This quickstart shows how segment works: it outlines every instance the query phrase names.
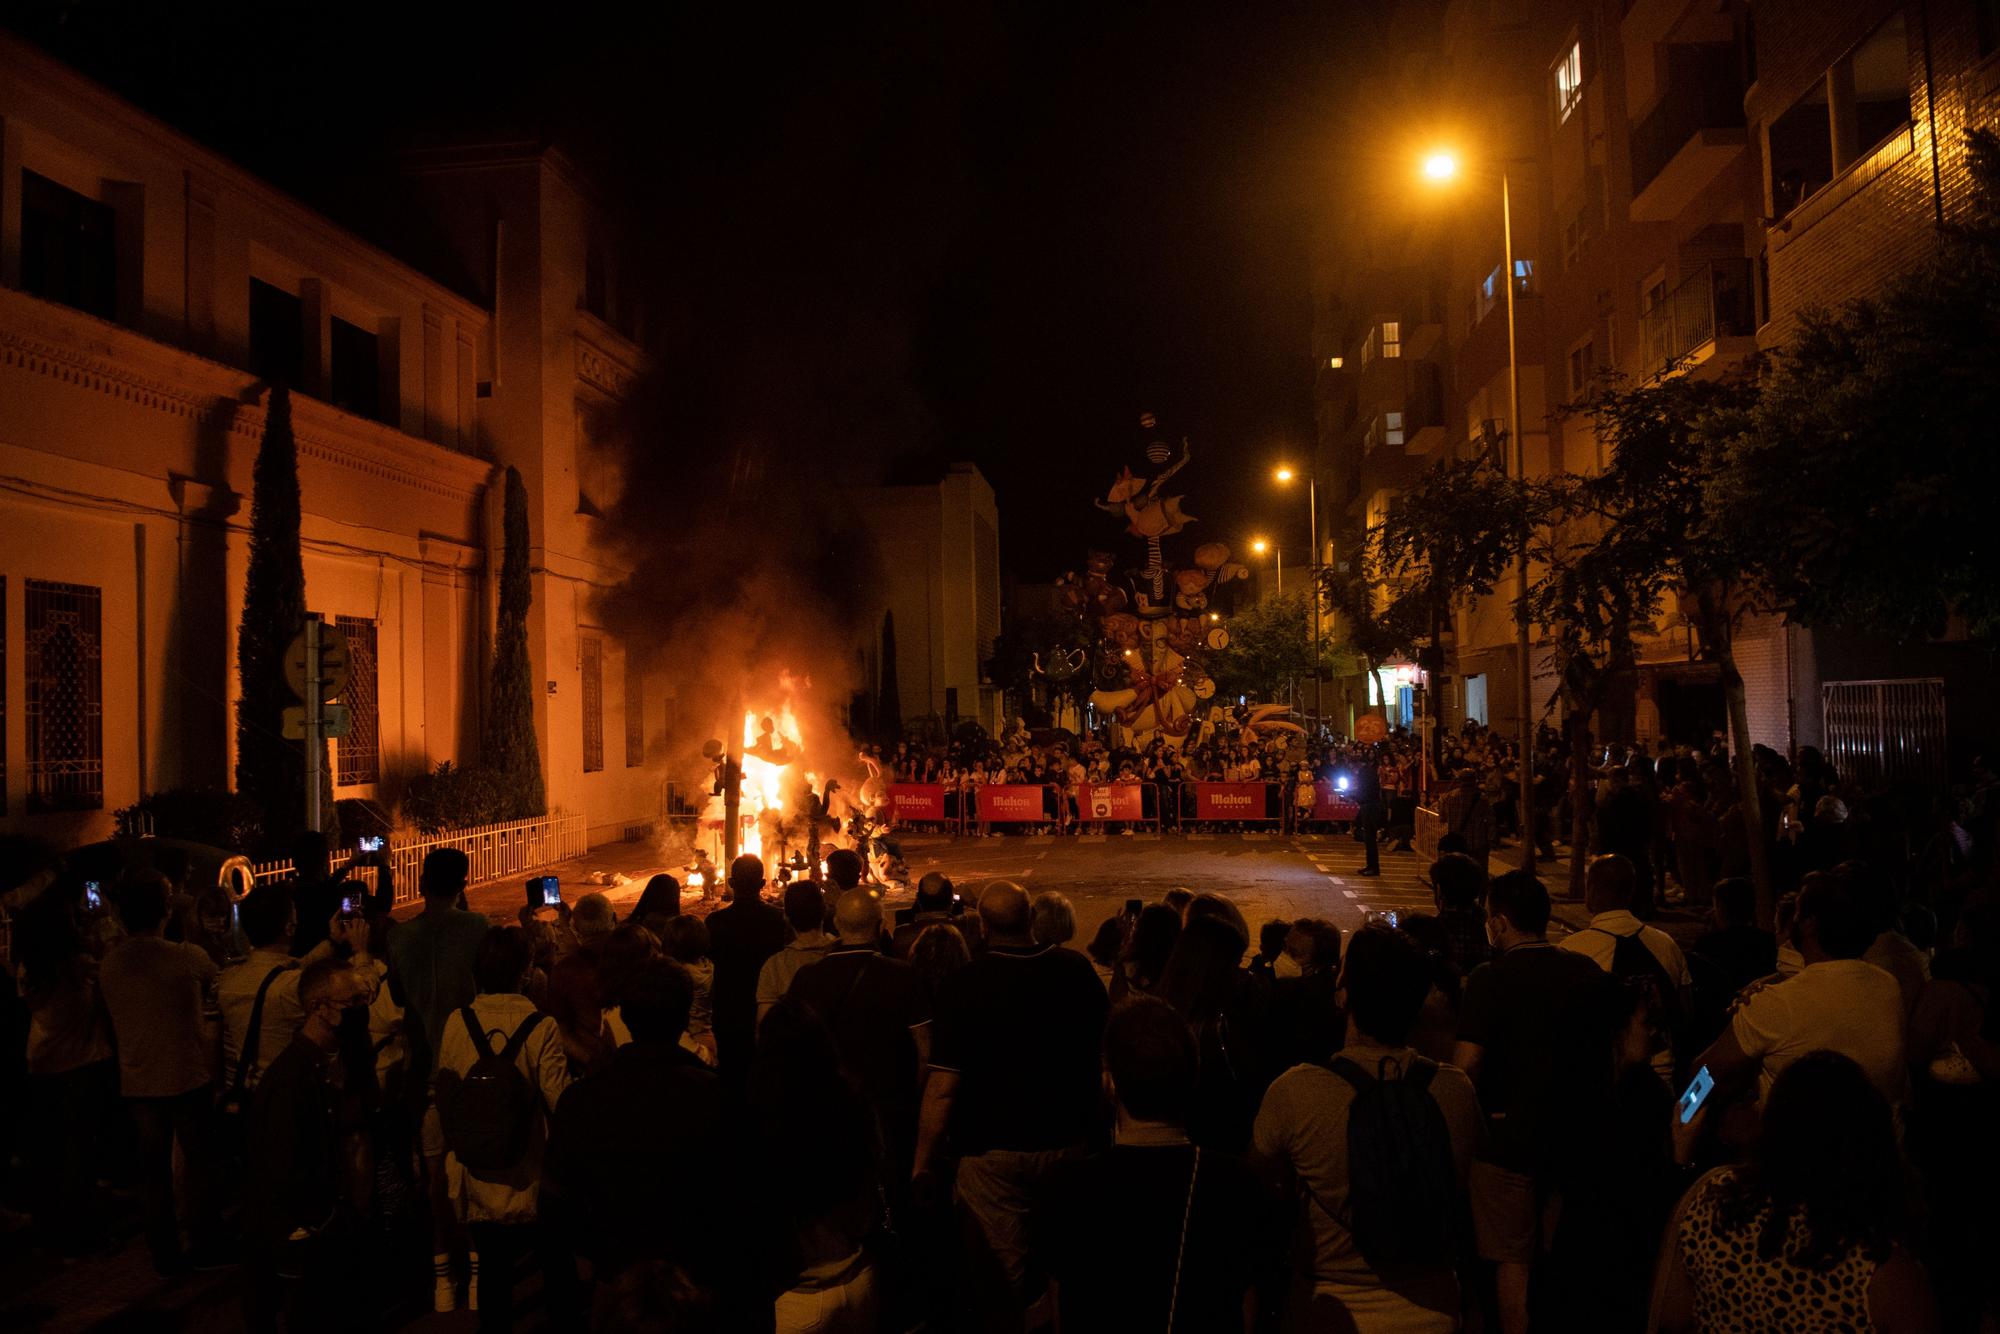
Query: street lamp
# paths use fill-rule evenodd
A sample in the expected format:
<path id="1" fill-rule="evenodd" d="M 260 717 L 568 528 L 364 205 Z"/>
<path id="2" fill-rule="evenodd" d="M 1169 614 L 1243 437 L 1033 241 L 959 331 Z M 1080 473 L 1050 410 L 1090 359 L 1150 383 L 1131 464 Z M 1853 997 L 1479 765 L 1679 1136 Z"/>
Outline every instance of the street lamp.
<path id="1" fill-rule="evenodd" d="M 1534 734 L 1529 629 L 1527 614 L 1528 581 L 1527 532 L 1521 533 L 1518 557 L 1518 588 L 1517 623 L 1520 808 L 1523 869 L 1532 870 L 1536 867 L 1536 835 L 1533 799 Z M 1503 279 L 1505 299 L 1509 385 L 1509 431 L 1514 441 L 1516 476 L 1526 481 L 1525 438 L 1520 415 L 1520 376 L 1517 347 L 1515 297 L 1516 274 L 1511 235 L 1511 183 L 1504 159 L 1500 164 L 1501 206 L 1503 230 Z M 1462 169 L 1457 154 L 1440 148 L 1424 156 L 1420 173 L 1431 182 L 1442 184 L 1458 179 Z"/>
<path id="2" fill-rule="evenodd" d="M 1320 566 L 1321 548 L 1316 516 L 1316 476 L 1308 472 L 1307 483 L 1311 537 L 1309 568 L 1309 596 L 1311 600 L 1314 650 L 1315 722 L 1323 716 L 1322 671 L 1321 654 L 1322 629 L 1320 601 Z M 1274 471 L 1274 480 L 1281 485 L 1289 485 L 1297 474 L 1289 465 L 1280 464 Z"/>
<path id="3" fill-rule="evenodd" d="M 1282 598 L 1282 554 L 1277 545 L 1268 541 L 1264 537 L 1253 538 L 1250 544 L 1252 552 L 1260 556 L 1268 551 L 1275 557 L 1276 594 Z"/>

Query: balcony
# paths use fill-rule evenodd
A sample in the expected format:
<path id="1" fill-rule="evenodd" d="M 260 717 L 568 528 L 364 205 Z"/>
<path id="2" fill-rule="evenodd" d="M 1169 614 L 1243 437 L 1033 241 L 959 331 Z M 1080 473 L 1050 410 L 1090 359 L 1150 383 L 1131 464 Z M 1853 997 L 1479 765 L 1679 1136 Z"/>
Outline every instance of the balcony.
<path id="1" fill-rule="evenodd" d="M 1755 325 L 1752 270 L 1749 259 L 1711 262 L 1692 272 L 1641 320 L 1646 377 L 1689 370 L 1708 362 L 1744 354 L 1754 349 Z"/>
<path id="2" fill-rule="evenodd" d="M 1631 129 L 1630 142 L 1633 196 L 1630 217 L 1637 222 L 1668 222 L 1689 205 L 1743 151 L 1747 137 L 1738 51 L 1732 44 L 1705 44 L 1668 47 L 1667 84 L 1653 109 Z"/>

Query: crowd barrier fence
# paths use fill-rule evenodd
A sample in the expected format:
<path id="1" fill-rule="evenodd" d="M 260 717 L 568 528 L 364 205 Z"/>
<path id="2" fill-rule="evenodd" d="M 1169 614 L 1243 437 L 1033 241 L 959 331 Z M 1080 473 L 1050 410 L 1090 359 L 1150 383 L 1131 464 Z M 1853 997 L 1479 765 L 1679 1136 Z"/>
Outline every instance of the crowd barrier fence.
<path id="1" fill-rule="evenodd" d="M 394 902 L 398 905 L 414 902 L 419 897 L 418 876 L 425 856 L 436 848 L 454 848 L 467 854 L 469 865 L 468 886 L 483 885 L 585 855 L 588 850 L 588 825 L 583 812 L 523 821 L 492 824 L 445 831 L 400 842 L 392 837 L 384 846 L 394 873 Z M 258 883 L 289 878 L 296 870 L 290 860 L 253 863 L 253 873 Z M 375 882 L 375 867 L 363 865 L 354 875 L 372 888 Z M 336 871 L 353 858 L 352 850 L 343 850 L 332 861 Z"/>

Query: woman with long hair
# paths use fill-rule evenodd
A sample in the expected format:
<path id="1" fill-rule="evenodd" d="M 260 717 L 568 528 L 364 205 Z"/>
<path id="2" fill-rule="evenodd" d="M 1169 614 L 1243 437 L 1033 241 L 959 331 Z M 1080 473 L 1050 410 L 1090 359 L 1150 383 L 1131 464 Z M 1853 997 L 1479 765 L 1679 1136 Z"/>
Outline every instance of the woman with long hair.
<path id="1" fill-rule="evenodd" d="M 1727 1329 L 1752 1334 L 1799 1329 L 1845 1329 L 1927 1334 L 1938 1326 L 1926 1271 L 1910 1252 L 1907 1183 L 1889 1105 L 1854 1060 L 1822 1050 L 1797 1059 L 1779 1075 L 1767 1098 L 1757 1139 L 1747 1164 L 1710 1171 L 1687 1192 L 1667 1230 L 1654 1298 L 1653 1327 L 1666 1331 Z M 1675 1118 L 1677 1149 L 1692 1143 L 1704 1114 L 1683 1128 Z"/>
<path id="2" fill-rule="evenodd" d="M 1114 1007 L 1130 992 L 1156 993 L 1181 929 L 1181 914 L 1170 906 L 1155 904 L 1144 908 L 1137 919 L 1113 977 L 1110 990 L 1110 1002 Z"/>

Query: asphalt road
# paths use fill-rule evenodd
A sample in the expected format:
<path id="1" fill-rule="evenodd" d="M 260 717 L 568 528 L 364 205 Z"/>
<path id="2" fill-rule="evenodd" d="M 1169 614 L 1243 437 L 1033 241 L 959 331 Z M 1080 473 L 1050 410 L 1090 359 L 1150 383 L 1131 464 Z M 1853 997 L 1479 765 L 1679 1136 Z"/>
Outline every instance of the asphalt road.
<path id="1" fill-rule="evenodd" d="M 1380 878 L 1357 876 L 1365 858 L 1361 844 L 1348 835 L 1235 835 L 1153 836 L 1010 837 L 979 839 L 907 839 L 904 846 L 913 876 L 941 870 L 969 899 L 991 879 L 1012 879 L 1033 893 L 1057 889 L 1072 899 L 1078 921 L 1079 945 L 1130 897 L 1156 903 L 1171 889 L 1222 893 L 1235 901 L 1254 932 L 1264 920 L 1322 916 L 1348 932 L 1360 925 L 1371 911 L 1431 911 L 1432 900 L 1419 856 L 1382 850 Z"/>

